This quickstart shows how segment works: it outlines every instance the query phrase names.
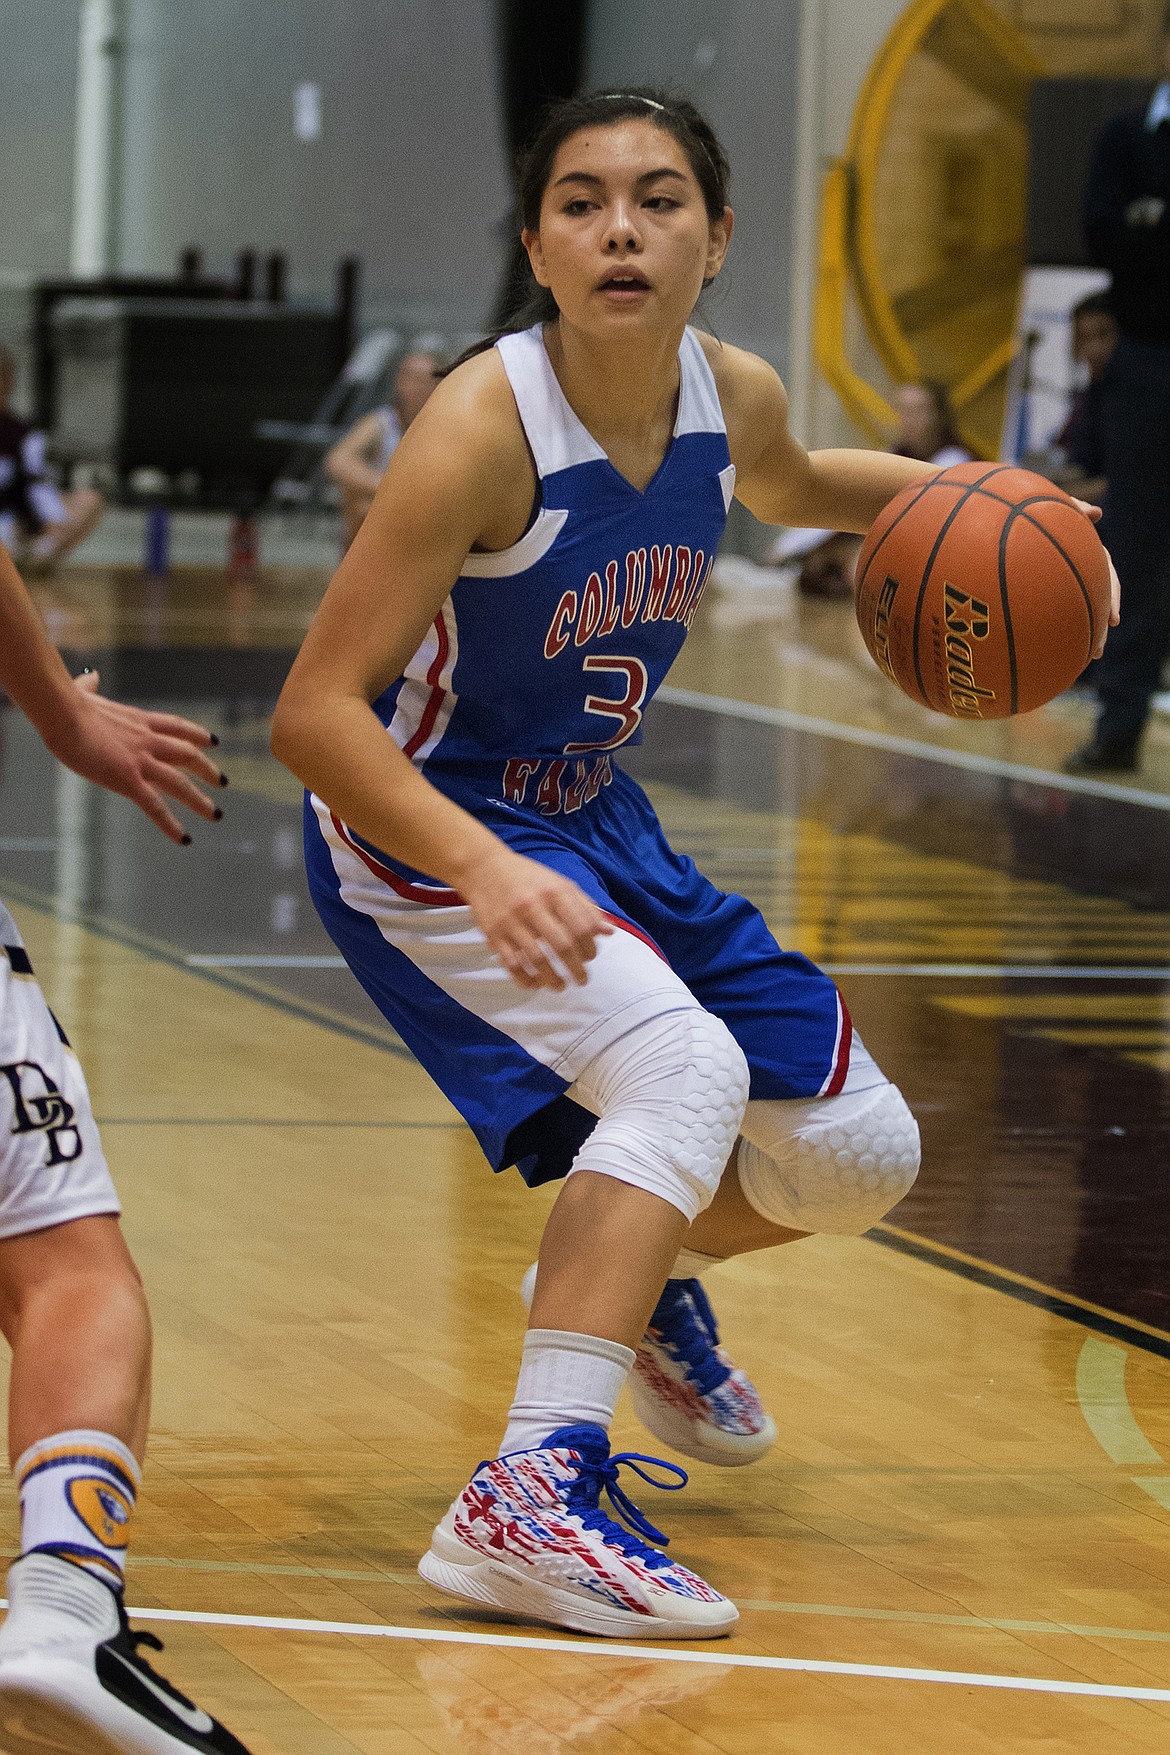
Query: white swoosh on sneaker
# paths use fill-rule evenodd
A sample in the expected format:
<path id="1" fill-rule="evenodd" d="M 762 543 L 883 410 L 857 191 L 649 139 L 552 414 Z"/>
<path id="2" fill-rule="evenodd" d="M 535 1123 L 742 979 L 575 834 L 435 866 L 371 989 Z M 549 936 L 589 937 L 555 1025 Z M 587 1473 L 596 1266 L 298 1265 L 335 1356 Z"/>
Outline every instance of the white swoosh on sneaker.
<path id="1" fill-rule="evenodd" d="M 153 1682 L 148 1676 L 114 1652 L 110 1652 L 130 1675 L 157 1697 L 172 1715 L 193 1732 L 203 1735 L 209 1735 L 215 1728 L 215 1722 L 208 1714 L 196 1707 L 185 1706 L 167 1691 Z"/>

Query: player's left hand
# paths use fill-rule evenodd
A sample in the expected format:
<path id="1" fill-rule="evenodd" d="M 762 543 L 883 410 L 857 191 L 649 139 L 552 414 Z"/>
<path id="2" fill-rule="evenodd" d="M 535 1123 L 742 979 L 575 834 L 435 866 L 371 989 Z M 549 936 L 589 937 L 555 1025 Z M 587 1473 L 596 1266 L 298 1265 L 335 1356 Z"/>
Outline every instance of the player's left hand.
<path id="1" fill-rule="evenodd" d="M 1120 620 L 1120 600 L 1121 590 L 1119 578 L 1111 556 L 1106 551 L 1109 563 L 1111 587 L 1111 598 L 1110 613 L 1107 626 L 1102 629 L 1094 645 L 1091 655 L 1092 659 L 1099 659 L 1104 651 L 1109 627 L 1118 625 Z M 1073 504 L 1094 523 L 1098 523 L 1103 515 L 1103 508 L 1099 505 L 1073 497 Z"/>
<path id="2" fill-rule="evenodd" d="M 164 794 L 211 822 L 224 814 L 197 782 L 217 788 L 228 785 L 226 776 L 204 751 L 216 741 L 206 727 L 171 714 L 147 711 L 99 696 L 100 676 L 92 671 L 74 679 L 76 692 L 72 713 L 50 744 L 53 754 L 78 774 L 134 802 L 165 836 L 186 846 L 191 838 L 165 801 Z"/>

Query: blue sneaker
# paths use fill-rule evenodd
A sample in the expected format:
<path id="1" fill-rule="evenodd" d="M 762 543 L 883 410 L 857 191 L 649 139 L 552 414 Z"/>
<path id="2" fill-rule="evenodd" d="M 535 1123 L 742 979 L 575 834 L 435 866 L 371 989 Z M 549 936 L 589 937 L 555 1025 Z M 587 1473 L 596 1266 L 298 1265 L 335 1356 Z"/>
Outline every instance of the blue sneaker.
<path id="1" fill-rule="evenodd" d="M 714 1313 L 698 1279 L 672 1279 L 668 1281 L 637 1351 L 629 1385 L 640 1420 L 656 1437 L 690 1458 L 726 1467 L 741 1466 L 757 1460 L 773 1445 L 777 1435 L 776 1425 L 762 1405 L 758 1392 L 743 1371 L 735 1368 L 720 1345 Z"/>
<path id="2" fill-rule="evenodd" d="M 638 1416 L 655 1437 L 689 1458 L 726 1467 L 743 1466 L 763 1456 L 776 1440 L 777 1429 L 746 1373 L 734 1367 L 721 1347 L 714 1314 L 698 1279 L 669 1279 L 637 1351 L 629 1384 Z M 533 1263 L 522 1279 L 520 1291 L 526 1307 L 531 1309 L 538 1267 Z"/>
<path id="3" fill-rule="evenodd" d="M 539 1447 L 483 1462 L 433 1533 L 430 1549 L 418 1564 L 420 1576 L 448 1594 L 583 1633 L 626 1638 L 711 1638 L 729 1633 L 739 1619 L 736 1607 L 697 1575 L 667 1558 L 653 1543 L 665 1545 L 666 1539 L 638 1510 L 618 1482 L 619 1465 L 628 1465 L 649 1484 L 678 1491 L 688 1478 L 678 1466 L 632 1452 L 610 1456 L 608 1436 L 598 1424 L 582 1423 L 558 1428 Z M 661 1482 L 645 1472 L 643 1463 L 672 1472 L 679 1480 Z M 600 1506 L 603 1489 L 625 1527 Z"/>

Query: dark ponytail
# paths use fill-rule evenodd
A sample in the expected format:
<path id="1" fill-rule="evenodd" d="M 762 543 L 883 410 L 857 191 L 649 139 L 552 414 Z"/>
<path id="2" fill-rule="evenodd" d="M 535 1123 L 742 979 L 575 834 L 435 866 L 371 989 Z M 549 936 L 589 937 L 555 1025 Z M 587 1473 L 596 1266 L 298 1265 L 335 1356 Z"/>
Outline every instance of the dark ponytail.
<path id="1" fill-rule="evenodd" d="M 629 119 L 647 120 L 671 135 L 682 149 L 700 186 L 708 216 L 720 220 L 728 203 L 730 168 L 724 151 L 709 122 L 691 101 L 657 89 L 639 87 L 621 91 L 604 91 L 573 98 L 553 100 L 543 112 L 517 164 L 518 206 L 521 225 L 528 230 L 538 230 L 543 200 L 558 150 L 571 136 L 585 128 L 610 125 Z M 497 329 L 465 351 L 449 370 L 492 347 L 502 337 L 557 318 L 559 311 L 550 289 L 539 286 L 529 268 L 511 311 Z"/>

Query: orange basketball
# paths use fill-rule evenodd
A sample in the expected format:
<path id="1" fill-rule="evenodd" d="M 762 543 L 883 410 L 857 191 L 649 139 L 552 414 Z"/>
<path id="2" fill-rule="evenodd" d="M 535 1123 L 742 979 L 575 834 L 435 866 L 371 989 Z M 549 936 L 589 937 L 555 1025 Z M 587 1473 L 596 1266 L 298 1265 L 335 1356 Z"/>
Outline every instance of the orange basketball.
<path id="1" fill-rule="evenodd" d="M 1036 709 L 1070 686 L 1088 662 L 1096 636 L 1108 620 L 1110 597 L 1109 559 L 1089 520 L 1061 490 L 1039 476 L 1010 466 L 976 462 L 953 466 L 901 493 L 885 507 L 867 535 L 858 563 L 857 618 L 868 649 L 880 668 L 910 697 L 943 714 L 968 719 L 1000 718 Z"/>

